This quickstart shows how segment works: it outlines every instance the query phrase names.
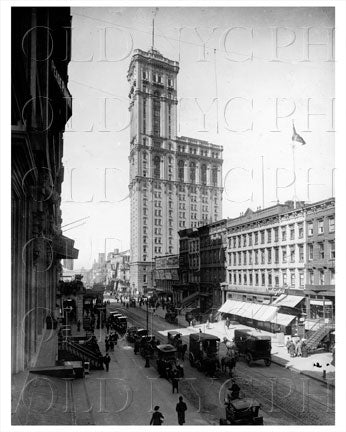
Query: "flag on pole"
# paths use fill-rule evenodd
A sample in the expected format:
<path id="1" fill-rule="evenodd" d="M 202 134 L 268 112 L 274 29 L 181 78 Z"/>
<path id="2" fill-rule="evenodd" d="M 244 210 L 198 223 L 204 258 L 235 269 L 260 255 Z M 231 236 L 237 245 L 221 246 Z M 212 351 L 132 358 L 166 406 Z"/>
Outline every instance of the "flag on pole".
<path id="1" fill-rule="evenodd" d="M 298 142 L 302 144 L 303 145 L 307 144 L 306 143 L 305 141 L 296 131 L 294 123 L 293 124 L 293 130 L 292 141 Z"/>

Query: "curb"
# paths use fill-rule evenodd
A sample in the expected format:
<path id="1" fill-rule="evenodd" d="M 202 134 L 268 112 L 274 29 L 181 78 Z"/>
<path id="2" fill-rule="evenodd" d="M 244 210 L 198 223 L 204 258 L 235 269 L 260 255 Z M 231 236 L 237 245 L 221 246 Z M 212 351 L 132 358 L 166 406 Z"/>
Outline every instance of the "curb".
<path id="1" fill-rule="evenodd" d="M 310 374 L 309 372 L 305 372 L 298 369 L 293 366 L 286 366 L 283 362 L 280 357 L 274 356 L 272 356 L 272 362 L 280 366 L 290 370 L 296 373 L 303 375 L 320 382 L 326 385 L 328 385 L 332 387 L 335 387 L 335 380 L 332 381 L 334 382 L 328 382 L 328 379 L 326 379 L 320 378 Z"/>

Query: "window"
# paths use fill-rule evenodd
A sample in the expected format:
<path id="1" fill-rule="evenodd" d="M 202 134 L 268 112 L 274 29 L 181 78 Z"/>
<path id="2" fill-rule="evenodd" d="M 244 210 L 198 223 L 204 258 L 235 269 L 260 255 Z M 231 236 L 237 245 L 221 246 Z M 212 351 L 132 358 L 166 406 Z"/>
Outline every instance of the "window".
<path id="1" fill-rule="evenodd" d="M 238 265 L 241 265 L 241 252 L 238 252 Z"/>
<path id="2" fill-rule="evenodd" d="M 142 78 L 143 80 L 147 80 L 148 78 L 148 76 L 147 71 L 143 70 L 145 71 L 142 71 Z"/>
<path id="3" fill-rule="evenodd" d="M 272 253 L 271 248 L 268 248 L 267 251 L 268 264 L 271 264 L 272 260 Z"/>
<path id="4" fill-rule="evenodd" d="M 287 262 L 287 251 L 286 247 L 282 247 L 282 262 L 285 263 Z"/>
<path id="5" fill-rule="evenodd" d="M 143 125 L 142 123 L 143 134 L 146 134 L 146 99 L 143 99 Z"/>
<path id="6" fill-rule="evenodd" d="M 261 244 L 264 244 L 265 242 L 265 231 L 261 231 L 260 234 L 261 240 Z"/>
<path id="7" fill-rule="evenodd" d="M 303 238 L 303 223 L 299 223 L 298 226 L 298 238 L 301 239 Z"/>
<path id="8" fill-rule="evenodd" d="M 246 272 L 244 272 L 243 277 L 243 281 L 244 285 L 247 285 L 247 276 Z"/>
<path id="9" fill-rule="evenodd" d="M 295 262 L 295 246 L 290 246 L 290 262 L 293 263 Z"/>
<path id="10" fill-rule="evenodd" d="M 313 234 L 313 224 L 314 223 L 310 222 L 308 224 L 308 236 L 312 236 Z"/>
<path id="11" fill-rule="evenodd" d="M 313 260 L 313 244 L 308 244 L 308 260 Z"/>
<path id="12" fill-rule="evenodd" d="M 267 229 L 267 242 L 270 243 L 271 243 L 271 229 Z"/>
<path id="13" fill-rule="evenodd" d="M 274 258 L 275 264 L 278 264 L 279 262 L 279 248 L 275 247 L 277 248 L 274 248 Z"/>
<path id="14" fill-rule="evenodd" d="M 287 286 L 287 274 L 285 270 L 282 275 L 283 277 L 283 286 Z"/>
<path id="15" fill-rule="evenodd" d="M 304 285 L 304 274 L 303 272 L 299 272 L 299 287 L 303 287 Z"/>
<path id="16" fill-rule="evenodd" d="M 282 227 L 281 230 L 282 241 L 286 241 L 286 227 Z"/>
<path id="17" fill-rule="evenodd" d="M 290 283 L 291 287 L 294 287 L 295 285 L 295 273 L 292 271 L 290 274 Z"/>
<path id="18" fill-rule="evenodd" d="M 195 162 L 191 162 L 190 165 L 190 177 L 191 183 L 195 183 L 196 179 L 196 166 Z"/>
<path id="19" fill-rule="evenodd" d="M 261 282 L 262 286 L 265 286 L 265 273 L 263 272 L 261 272 Z"/>
<path id="20" fill-rule="evenodd" d="M 299 250 L 299 261 L 300 263 L 304 262 L 304 249 L 303 245 L 300 245 L 298 246 Z"/>
<path id="21" fill-rule="evenodd" d="M 143 283 L 146 283 L 147 281 L 147 276 L 145 273 L 143 276 Z"/>
<path id="22" fill-rule="evenodd" d="M 314 275 L 313 270 L 309 270 L 308 273 L 308 283 L 312 285 L 313 283 L 314 285 Z"/>
<path id="23" fill-rule="evenodd" d="M 263 249 L 261 249 L 261 264 L 265 264 L 265 250 Z"/>
<path id="24" fill-rule="evenodd" d="M 253 262 L 253 256 L 252 251 L 249 251 L 249 264 L 251 265 Z"/>
<path id="25" fill-rule="evenodd" d="M 319 270 L 319 279 L 320 285 L 324 285 L 325 283 L 325 279 L 324 270 Z"/>
<path id="26" fill-rule="evenodd" d="M 278 228 L 274 228 L 274 241 L 277 242 L 278 242 L 279 238 Z"/>
<path id="27" fill-rule="evenodd" d="M 184 181 L 184 162 L 185 161 L 181 160 L 178 163 L 178 177 L 179 181 Z"/>
<path id="28" fill-rule="evenodd" d="M 329 228 L 329 232 L 335 232 L 335 219 L 334 217 L 330 217 L 328 221 Z"/>
<path id="29" fill-rule="evenodd" d="M 258 232 L 255 232 L 254 234 L 255 238 L 254 243 L 256 246 L 258 243 Z"/>
<path id="30" fill-rule="evenodd" d="M 319 220 L 318 221 L 318 234 L 323 234 L 324 232 L 324 223 L 323 219 Z"/>
<path id="31" fill-rule="evenodd" d="M 259 275 L 256 271 L 255 276 L 255 285 L 259 285 Z"/>
<path id="32" fill-rule="evenodd" d="M 249 274 L 249 284 L 252 285 L 253 283 L 253 275 L 251 271 Z"/>
<path id="33" fill-rule="evenodd" d="M 258 264 L 258 250 L 256 250 L 255 253 L 255 264 Z"/>
<path id="34" fill-rule="evenodd" d="M 246 265 L 247 263 L 247 253 L 245 252 L 243 252 L 243 264 Z"/>
<path id="35" fill-rule="evenodd" d="M 204 164 L 202 164 L 201 169 L 201 183 L 204 185 L 206 185 L 207 181 L 207 166 Z"/>
<path id="36" fill-rule="evenodd" d="M 279 275 L 276 273 L 275 272 L 274 279 L 275 287 L 278 287 L 279 285 Z"/>
<path id="37" fill-rule="evenodd" d="M 155 156 L 154 159 L 153 164 L 154 162 L 154 178 L 160 178 L 160 158 L 159 156 Z"/>
<path id="38" fill-rule="evenodd" d="M 268 272 L 268 285 L 271 286 L 272 284 L 272 276 L 271 272 Z"/>
<path id="39" fill-rule="evenodd" d="M 243 247 L 246 247 L 247 243 L 246 235 L 243 235 Z"/>
<path id="40" fill-rule="evenodd" d="M 217 167 L 213 166 L 212 171 L 212 184 L 213 186 L 217 186 L 218 180 L 218 172 Z"/>
<path id="41" fill-rule="evenodd" d="M 335 241 L 330 241 L 330 259 L 335 259 Z"/>
<path id="42" fill-rule="evenodd" d="M 252 234 L 251 232 L 248 236 L 248 242 L 249 246 L 252 246 Z"/>
<path id="43" fill-rule="evenodd" d="M 154 136 L 160 136 L 160 93 L 158 92 L 154 92 L 153 103 L 153 132 Z"/>
<path id="44" fill-rule="evenodd" d="M 294 240 L 295 236 L 295 229 L 294 225 L 290 225 L 290 240 Z"/>
<path id="45" fill-rule="evenodd" d="M 320 243 L 318 244 L 319 246 L 319 257 L 320 259 L 324 259 L 325 254 L 324 251 L 324 243 Z"/>

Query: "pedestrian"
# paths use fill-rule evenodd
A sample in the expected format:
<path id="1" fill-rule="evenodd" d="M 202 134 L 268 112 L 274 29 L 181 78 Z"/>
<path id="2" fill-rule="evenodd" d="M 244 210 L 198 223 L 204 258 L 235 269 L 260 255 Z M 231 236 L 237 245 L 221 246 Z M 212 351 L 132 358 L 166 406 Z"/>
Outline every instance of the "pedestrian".
<path id="1" fill-rule="evenodd" d="M 80 332 L 81 323 L 80 320 L 78 320 L 77 325 L 77 332 Z"/>
<path id="2" fill-rule="evenodd" d="M 290 355 L 290 357 L 295 357 L 295 345 L 292 340 L 289 346 L 288 351 Z"/>
<path id="3" fill-rule="evenodd" d="M 150 425 L 160 425 L 163 423 L 164 417 L 161 412 L 159 412 L 160 407 L 159 406 L 155 406 L 154 408 L 154 412 L 150 421 Z"/>
<path id="4" fill-rule="evenodd" d="M 105 346 L 106 352 L 108 352 L 110 347 L 109 340 L 109 339 L 110 338 L 106 337 L 105 342 Z"/>
<path id="5" fill-rule="evenodd" d="M 104 357 L 103 361 L 106 367 L 106 371 L 108 372 L 109 370 L 109 364 L 111 359 L 108 353 L 106 353 L 106 355 Z"/>
<path id="6" fill-rule="evenodd" d="M 179 401 L 176 406 L 176 410 L 178 414 L 178 423 L 179 425 L 183 425 L 185 422 L 185 412 L 187 409 L 186 403 L 183 401 L 183 397 L 181 395 L 179 398 Z"/>
<path id="7" fill-rule="evenodd" d="M 230 325 L 230 320 L 228 316 L 226 319 L 226 326 L 228 330 Z"/>
<path id="8" fill-rule="evenodd" d="M 113 351 L 114 351 L 114 342 L 112 338 L 109 343 L 110 350 Z"/>
<path id="9" fill-rule="evenodd" d="M 134 343 L 134 353 L 136 356 L 139 351 L 139 342 L 137 338 Z"/>
<path id="10" fill-rule="evenodd" d="M 173 371 L 172 374 L 172 392 L 173 394 L 176 388 L 177 393 L 179 392 L 178 385 L 179 381 L 178 380 L 177 372 L 175 371 Z"/>
<path id="11" fill-rule="evenodd" d="M 187 345 L 186 343 L 182 345 L 181 350 L 181 358 L 183 362 L 185 358 L 185 354 L 187 350 Z"/>
<path id="12" fill-rule="evenodd" d="M 295 351 L 295 353 L 297 357 L 301 357 L 302 355 L 302 343 L 300 339 L 296 344 Z"/>

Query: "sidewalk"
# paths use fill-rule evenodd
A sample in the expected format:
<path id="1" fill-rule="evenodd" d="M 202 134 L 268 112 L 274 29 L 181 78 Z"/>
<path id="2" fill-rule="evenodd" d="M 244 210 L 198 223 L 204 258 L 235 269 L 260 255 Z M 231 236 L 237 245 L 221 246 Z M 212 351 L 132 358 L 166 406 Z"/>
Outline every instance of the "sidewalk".
<path id="1" fill-rule="evenodd" d="M 272 339 L 272 362 L 296 372 L 332 386 L 335 386 L 335 367 L 331 365 L 332 357 L 332 353 L 326 352 L 322 352 L 311 354 L 307 358 L 299 357 L 290 357 L 285 346 L 278 343 L 275 334 L 261 330 L 262 335 L 269 335 Z M 221 342 L 225 336 L 230 340 L 234 337 L 234 329 L 246 329 L 251 328 L 241 324 L 238 324 L 227 329 L 224 320 L 211 324 L 208 330 L 205 324 L 199 324 L 194 327 L 188 326 L 184 316 L 178 316 L 178 325 L 182 327 L 175 329 L 180 331 L 183 336 L 199 331 L 200 328 L 203 333 L 208 333 L 219 337 Z M 164 320 L 165 311 L 160 307 L 155 311 L 155 315 L 162 317 Z M 323 367 L 319 368 L 312 365 L 318 363 Z M 323 370 L 326 370 L 326 379 L 323 378 Z M 165 335 L 168 332 L 160 332 Z M 222 349 L 225 344 L 221 344 Z"/>

